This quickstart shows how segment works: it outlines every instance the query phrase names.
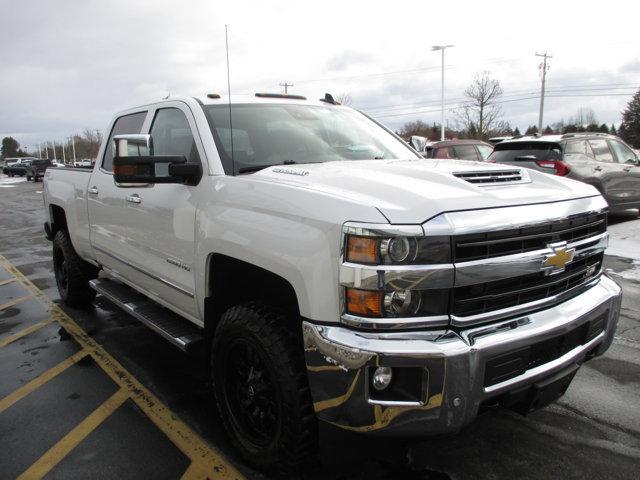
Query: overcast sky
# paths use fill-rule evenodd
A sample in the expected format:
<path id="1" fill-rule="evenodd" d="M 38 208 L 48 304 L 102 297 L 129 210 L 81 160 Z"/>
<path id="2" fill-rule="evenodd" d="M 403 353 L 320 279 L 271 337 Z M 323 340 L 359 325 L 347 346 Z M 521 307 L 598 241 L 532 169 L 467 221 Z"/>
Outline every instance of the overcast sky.
<path id="1" fill-rule="evenodd" d="M 0 137 L 11 135 L 30 147 L 41 140 L 60 140 L 87 127 L 104 130 L 115 111 L 173 95 L 200 95 L 210 92 L 226 93 L 224 25 L 229 24 L 232 92 L 280 91 L 279 82 L 294 83 L 290 91 L 317 99 L 326 92 L 350 94 L 354 105 L 395 129 L 410 120 L 439 121 L 440 55 L 429 50 L 433 44 L 456 44 L 446 54 L 446 101 L 455 106 L 475 72 L 488 71 L 502 83 L 504 118 L 521 129 L 537 122 L 540 83 L 536 53 L 547 51 L 552 55 L 544 124 L 572 116 L 580 106 L 592 108 L 600 122 L 619 122 L 622 109 L 640 85 L 640 1 L 517 2 L 485 1 L 481 2 L 373 1 L 210 1 L 0 0 Z"/>

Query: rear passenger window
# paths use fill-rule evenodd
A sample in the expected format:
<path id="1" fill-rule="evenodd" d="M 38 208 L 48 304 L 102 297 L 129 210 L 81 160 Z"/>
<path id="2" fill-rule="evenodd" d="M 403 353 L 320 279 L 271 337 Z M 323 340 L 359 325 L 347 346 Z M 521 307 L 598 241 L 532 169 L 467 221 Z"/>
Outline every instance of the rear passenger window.
<path id="1" fill-rule="evenodd" d="M 473 145 L 460 145 L 453 147 L 455 154 L 455 158 L 467 160 L 478 160 L 477 153 Z"/>
<path id="2" fill-rule="evenodd" d="M 158 110 L 156 115 L 150 132 L 153 140 L 154 155 L 184 155 L 188 162 L 195 163 L 199 163 L 200 159 L 192 132 L 185 114 L 180 109 L 174 108 L 167 108 Z"/>
<path id="3" fill-rule="evenodd" d="M 587 150 L 586 141 L 582 140 L 583 141 L 571 141 L 566 144 L 564 154 L 578 154 L 587 155 Z"/>
<path id="4" fill-rule="evenodd" d="M 132 134 L 140 134 L 147 112 L 145 111 L 119 117 L 116 121 L 111 132 L 106 146 L 102 164 L 102 169 L 111 173 L 113 164 L 113 155 L 112 151 L 113 145 L 113 137 L 117 135 Z"/>
<path id="5" fill-rule="evenodd" d="M 613 156 L 605 139 L 594 139 L 588 141 L 594 153 L 596 161 L 609 162 L 614 162 Z"/>
<path id="6" fill-rule="evenodd" d="M 447 158 L 451 158 L 450 151 L 450 149 L 446 147 L 442 148 L 440 148 L 436 149 L 435 153 L 434 158 L 442 158 L 440 159 Z"/>

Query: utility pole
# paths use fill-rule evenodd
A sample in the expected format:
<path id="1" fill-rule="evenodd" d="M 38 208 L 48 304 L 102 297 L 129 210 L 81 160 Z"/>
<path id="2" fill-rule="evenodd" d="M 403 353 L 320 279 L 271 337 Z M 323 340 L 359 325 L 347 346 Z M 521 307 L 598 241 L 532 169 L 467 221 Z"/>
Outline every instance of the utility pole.
<path id="1" fill-rule="evenodd" d="M 55 147 L 55 143 L 53 142 L 51 142 L 52 146 L 53 153 L 54 159 L 54 161 L 57 161 L 57 159 Z"/>
<path id="2" fill-rule="evenodd" d="M 441 51 L 441 141 L 445 141 L 445 129 L 444 106 L 444 102 L 445 68 L 445 49 L 455 46 L 453 45 L 437 45 L 431 47 L 431 51 Z"/>
<path id="3" fill-rule="evenodd" d="M 40 143 L 38 141 L 37 145 L 38 151 L 38 158 L 40 159 L 42 158 L 41 155 Z"/>
<path id="4" fill-rule="evenodd" d="M 545 92 L 546 74 L 549 69 L 549 67 L 547 63 L 547 59 L 553 58 L 550 54 L 549 56 L 545 50 L 545 53 L 543 54 L 536 53 L 535 55 L 539 57 L 543 57 L 543 63 L 540 64 L 538 68 L 540 69 L 542 77 L 541 90 L 540 104 L 539 117 L 538 128 L 538 132 L 541 136 L 543 129 L 543 120 L 544 102 Z"/>
<path id="5" fill-rule="evenodd" d="M 76 162 L 76 158 L 75 141 L 75 135 L 71 137 L 70 137 L 72 142 L 73 152 L 73 159 L 74 163 Z"/>
<path id="6" fill-rule="evenodd" d="M 62 153 L 63 163 L 67 164 L 66 160 L 65 153 L 65 146 L 63 141 L 62 146 Z"/>
<path id="7" fill-rule="evenodd" d="M 285 83 L 281 83 L 278 85 L 284 88 L 284 94 L 287 95 L 288 93 L 288 87 L 292 87 L 295 85 L 291 84 L 288 84 L 286 81 Z"/>

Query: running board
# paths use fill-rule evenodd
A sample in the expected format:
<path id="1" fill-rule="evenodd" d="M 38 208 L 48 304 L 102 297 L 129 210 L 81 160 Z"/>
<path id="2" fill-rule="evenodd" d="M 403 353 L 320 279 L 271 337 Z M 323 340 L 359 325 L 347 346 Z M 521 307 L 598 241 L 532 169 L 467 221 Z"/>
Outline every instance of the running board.
<path id="1" fill-rule="evenodd" d="M 185 352 L 191 351 L 204 340 L 202 330 L 177 314 L 165 308 L 129 287 L 109 279 L 101 278 L 89 281 L 92 288 L 157 333 Z"/>

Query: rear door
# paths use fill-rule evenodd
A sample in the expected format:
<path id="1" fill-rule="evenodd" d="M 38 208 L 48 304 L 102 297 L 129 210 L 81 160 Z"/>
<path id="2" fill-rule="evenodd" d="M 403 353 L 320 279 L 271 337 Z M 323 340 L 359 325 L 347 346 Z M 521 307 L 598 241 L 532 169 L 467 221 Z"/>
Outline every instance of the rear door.
<path id="1" fill-rule="evenodd" d="M 105 146 L 102 157 L 97 160 L 98 165 L 92 173 L 88 183 L 87 200 L 91 242 L 95 257 L 101 264 L 126 277 L 127 273 L 131 270 L 123 256 L 123 252 L 127 249 L 126 229 L 123 221 L 125 194 L 121 189 L 116 187 L 113 180 L 112 167 L 112 140 L 115 135 L 140 133 L 147 114 L 147 110 L 118 117 L 113 125 Z"/>
<path id="2" fill-rule="evenodd" d="M 609 145 L 606 139 L 602 138 L 593 138 L 586 141 L 591 148 L 596 161 L 595 169 L 595 176 L 599 181 L 606 199 L 611 206 L 618 206 L 628 201 L 629 191 L 629 187 L 625 181 L 627 172 L 624 171 L 624 167 L 617 162 Z"/>
<path id="3" fill-rule="evenodd" d="M 622 168 L 625 173 L 623 184 L 624 191 L 628 194 L 628 202 L 636 204 L 640 203 L 640 166 L 639 161 L 634 151 L 621 141 L 610 139 L 608 142 L 615 155 L 617 162 Z"/>

